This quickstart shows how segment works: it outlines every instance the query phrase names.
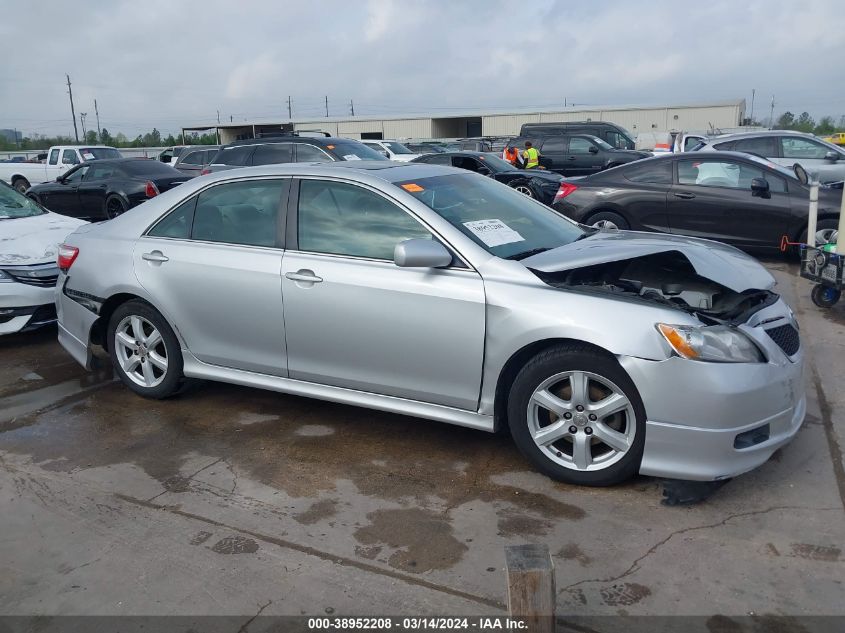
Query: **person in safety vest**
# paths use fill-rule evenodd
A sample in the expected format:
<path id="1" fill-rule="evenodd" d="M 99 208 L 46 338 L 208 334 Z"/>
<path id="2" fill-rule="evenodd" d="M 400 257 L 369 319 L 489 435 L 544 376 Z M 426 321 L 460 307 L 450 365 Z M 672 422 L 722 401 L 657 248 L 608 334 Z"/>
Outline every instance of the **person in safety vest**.
<path id="1" fill-rule="evenodd" d="M 511 147 L 509 146 L 504 149 L 502 157 L 503 159 L 511 164 L 515 167 L 519 169 L 523 169 L 523 161 L 521 153 L 516 147 Z"/>
<path id="2" fill-rule="evenodd" d="M 522 157 L 525 163 L 525 169 L 534 169 L 539 167 L 539 162 L 540 154 L 538 150 L 534 148 L 530 141 L 525 141 L 525 149 L 522 153 Z"/>

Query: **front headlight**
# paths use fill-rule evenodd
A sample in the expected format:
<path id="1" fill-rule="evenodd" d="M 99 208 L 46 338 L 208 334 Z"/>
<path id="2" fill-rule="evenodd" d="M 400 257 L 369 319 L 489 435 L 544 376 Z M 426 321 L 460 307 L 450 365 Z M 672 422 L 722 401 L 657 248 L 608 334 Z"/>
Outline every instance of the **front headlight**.
<path id="1" fill-rule="evenodd" d="M 684 325 L 673 325 L 660 323 L 655 326 L 675 352 L 682 357 L 693 360 L 716 362 L 763 362 L 765 358 L 754 342 L 744 334 L 736 329 L 720 325 L 699 327 Z"/>
<path id="2" fill-rule="evenodd" d="M 7 282 L 13 282 L 14 280 L 9 274 L 4 271 L 5 270 L 0 269 L 0 283 Z"/>

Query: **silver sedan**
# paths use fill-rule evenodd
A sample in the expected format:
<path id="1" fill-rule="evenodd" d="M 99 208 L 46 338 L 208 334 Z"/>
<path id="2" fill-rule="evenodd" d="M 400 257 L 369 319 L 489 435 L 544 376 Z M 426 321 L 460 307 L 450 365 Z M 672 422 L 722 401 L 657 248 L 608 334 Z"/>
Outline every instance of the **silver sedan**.
<path id="1" fill-rule="evenodd" d="M 508 427 L 519 449 L 541 472 L 563 481 L 589 485 L 612 485 L 636 474 L 705 481 L 728 478 L 757 467 L 797 433 L 805 413 L 802 352 L 793 313 L 774 291 L 772 278 L 756 261 L 729 246 L 697 239 L 584 228 L 501 183 L 461 170 L 431 165 L 360 161 L 327 165 L 277 165 L 228 171 L 192 180 L 108 222 L 81 227 L 60 247 L 57 298 L 60 343 L 84 366 L 94 366 L 93 347 L 104 347 L 125 386 L 144 397 L 164 398 L 178 393 L 187 379 L 217 380 L 367 407 L 490 431 Z"/>

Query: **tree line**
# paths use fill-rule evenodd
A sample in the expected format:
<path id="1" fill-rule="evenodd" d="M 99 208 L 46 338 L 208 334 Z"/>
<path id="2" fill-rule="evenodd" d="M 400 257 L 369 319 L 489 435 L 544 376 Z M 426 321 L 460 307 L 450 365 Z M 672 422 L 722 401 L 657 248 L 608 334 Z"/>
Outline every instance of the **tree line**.
<path id="1" fill-rule="evenodd" d="M 801 132 L 812 133 L 818 136 L 822 136 L 829 135 L 835 132 L 845 131 L 845 115 L 840 116 L 837 121 L 831 116 L 823 116 L 816 122 L 806 111 L 801 113 L 797 117 L 792 112 L 786 111 L 777 118 L 773 127 L 776 129 L 800 131 Z"/>
<path id="2" fill-rule="evenodd" d="M 107 128 L 102 128 L 99 136 L 96 130 L 88 130 L 80 143 L 90 145 L 100 144 L 120 148 L 155 147 L 164 147 L 183 144 L 181 135 L 174 136 L 172 133 L 164 136 L 155 128 L 150 132 L 138 135 L 131 139 L 122 133 L 111 134 Z M 18 143 L 0 136 L 0 151 L 31 150 L 45 150 L 54 145 L 73 145 L 77 143 L 73 137 L 59 135 L 53 136 L 35 134 L 23 137 Z M 198 145 L 210 145 L 217 144 L 217 137 L 216 133 L 186 135 L 184 143 Z"/>

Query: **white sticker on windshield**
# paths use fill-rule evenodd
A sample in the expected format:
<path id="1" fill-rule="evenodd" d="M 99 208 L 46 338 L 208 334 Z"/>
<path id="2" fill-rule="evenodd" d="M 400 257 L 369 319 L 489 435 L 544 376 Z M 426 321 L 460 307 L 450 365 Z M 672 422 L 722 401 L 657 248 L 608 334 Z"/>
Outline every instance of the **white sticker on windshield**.
<path id="1" fill-rule="evenodd" d="M 473 221 L 463 223 L 466 227 L 482 240 L 488 246 L 493 247 L 525 240 L 517 231 L 512 229 L 499 219 L 487 219 L 485 220 Z"/>
<path id="2" fill-rule="evenodd" d="M 348 161 L 355 160 L 360 160 L 362 159 L 358 156 L 353 154 L 347 154 L 349 155 L 344 155 L 343 158 Z"/>
<path id="3" fill-rule="evenodd" d="M 95 159 L 95 155 L 91 153 L 87 152 L 83 152 L 82 155 L 83 159 L 87 160 L 91 160 Z"/>

